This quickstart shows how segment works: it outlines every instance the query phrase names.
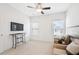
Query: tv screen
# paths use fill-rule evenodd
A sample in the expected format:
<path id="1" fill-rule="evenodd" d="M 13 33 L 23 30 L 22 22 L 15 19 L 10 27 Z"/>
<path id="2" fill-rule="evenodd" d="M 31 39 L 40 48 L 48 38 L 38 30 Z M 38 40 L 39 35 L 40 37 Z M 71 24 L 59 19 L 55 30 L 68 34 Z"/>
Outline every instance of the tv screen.
<path id="1" fill-rule="evenodd" d="M 10 27 L 11 31 L 23 31 L 23 29 L 24 25 L 19 23 L 11 22 L 11 29 Z"/>

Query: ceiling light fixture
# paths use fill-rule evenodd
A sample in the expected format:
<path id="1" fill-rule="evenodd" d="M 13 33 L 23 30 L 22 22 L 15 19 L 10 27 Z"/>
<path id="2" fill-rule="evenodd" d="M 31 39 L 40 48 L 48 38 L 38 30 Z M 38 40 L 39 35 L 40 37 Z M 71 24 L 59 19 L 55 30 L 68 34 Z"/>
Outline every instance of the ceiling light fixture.
<path id="1" fill-rule="evenodd" d="M 36 10 L 37 12 L 41 12 L 43 10 L 41 8 L 37 8 Z"/>

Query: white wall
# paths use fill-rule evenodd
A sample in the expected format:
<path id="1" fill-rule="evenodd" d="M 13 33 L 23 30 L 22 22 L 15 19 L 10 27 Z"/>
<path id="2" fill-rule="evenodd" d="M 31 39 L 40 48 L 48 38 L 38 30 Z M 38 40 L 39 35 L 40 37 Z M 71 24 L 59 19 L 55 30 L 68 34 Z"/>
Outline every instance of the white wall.
<path id="1" fill-rule="evenodd" d="M 52 18 L 55 20 L 64 20 L 65 22 L 66 18 L 66 12 L 62 12 L 58 13 L 54 13 Z"/>
<path id="2" fill-rule="evenodd" d="M 79 27 L 71 28 L 67 28 L 71 26 L 79 25 L 79 4 L 75 3 L 73 4 L 71 4 L 71 5 L 67 12 L 66 23 L 66 28 L 67 26 L 66 30 L 67 32 L 65 33 L 72 35 L 79 35 Z"/>
<path id="3" fill-rule="evenodd" d="M 29 28 L 29 17 L 28 17 L 20 12 L 21 11 L 18 11 L 14 8 L 7 4 L 0 4 L 0 53 L 3 52 L 3 51 L 8 49 L 12 47 L 12 39 L 11 39 L 9 34 L 13 32 L 10 31 L 10 22 L 15 22 L 24 24 L 24 32 L 26 33 L 26 37 L 30 36 L 29 35 L 29 31 L 30 33 Z M 27 38 L 26 39 L 27 41 Z"/>
<path id="4" fill-rule="evenodd" d="M 66 16 L 64 11 L 63 13 L 62 11 L 62 13 L 57 13 L 50 15 L 45 15 L 39 16 L 31 17 L 31 23 L 36 22 L 40 23 L 39 24 L 39 30 L 38 35 L 34 36 L 33 34 L 31 37 L 31 39 L 37 40 L 48 41 L 53 41 L 53 21 L 56 20 L 65 20 L 66 17 L 64 16 Z M 32 32 L 31 33 L 32 35 Z"/>

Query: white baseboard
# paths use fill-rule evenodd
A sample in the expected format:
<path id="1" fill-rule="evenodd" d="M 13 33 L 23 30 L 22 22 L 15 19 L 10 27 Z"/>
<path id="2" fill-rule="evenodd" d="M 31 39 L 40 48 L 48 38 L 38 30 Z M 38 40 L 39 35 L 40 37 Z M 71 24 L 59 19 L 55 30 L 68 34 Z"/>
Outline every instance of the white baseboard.
<path id="1" fill-rule="evenodd" d="M 42 40 L 30 39 L 31 40 L 39 41 L 46 42 L 54 42 L 54 40 Z"/>

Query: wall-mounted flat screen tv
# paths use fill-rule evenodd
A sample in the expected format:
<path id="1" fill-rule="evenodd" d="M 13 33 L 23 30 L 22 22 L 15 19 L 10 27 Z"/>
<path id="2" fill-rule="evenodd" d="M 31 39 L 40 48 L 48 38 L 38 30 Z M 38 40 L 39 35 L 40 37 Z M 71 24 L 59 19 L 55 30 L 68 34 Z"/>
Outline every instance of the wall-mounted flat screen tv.
<path id="1" fill-rule="evenodd" d="M 19 23 L 11 22 L 11 23 L 10 27 L 11 26 L 10 30 L 13 31 L 23 31 L 24 29 L 23 30 L 24 26 L 24 25 Z"/>

